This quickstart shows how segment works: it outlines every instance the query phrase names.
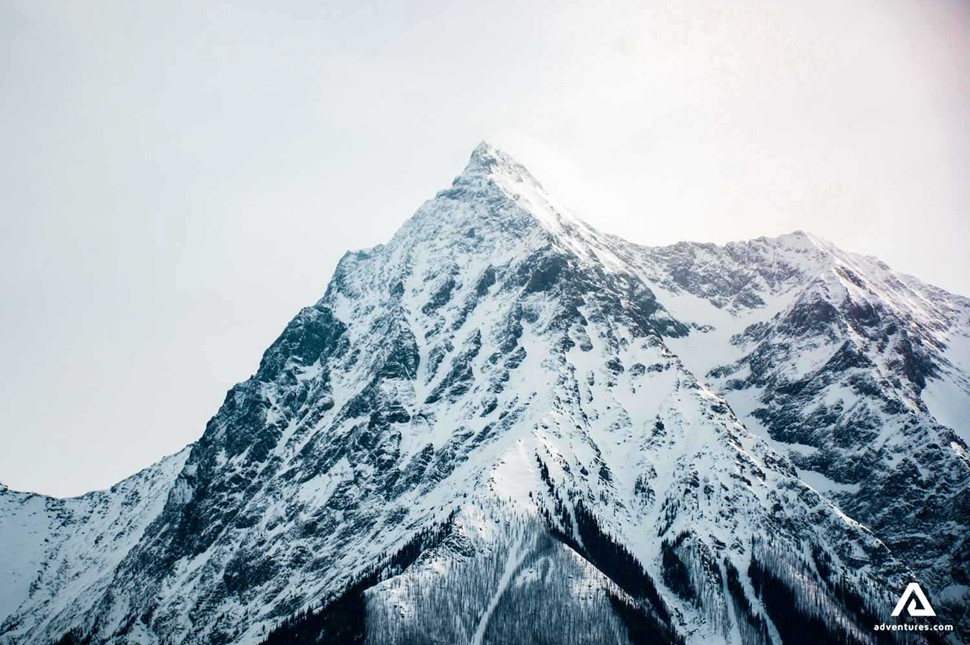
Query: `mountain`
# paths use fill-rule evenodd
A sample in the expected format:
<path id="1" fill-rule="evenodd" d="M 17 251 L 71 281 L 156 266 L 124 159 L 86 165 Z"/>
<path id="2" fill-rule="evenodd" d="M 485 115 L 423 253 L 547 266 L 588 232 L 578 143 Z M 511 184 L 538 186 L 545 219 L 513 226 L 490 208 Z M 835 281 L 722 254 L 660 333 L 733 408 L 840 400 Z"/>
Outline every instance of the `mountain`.
<path id="1" fill-rule="evenodd" d="M 483 143 L 451 186 L 424 204 L 387 244 L 343 256 L 322 299 L 298 313 L 264 355 L 254 376 L 233 388 L 196 443 L 108 490 L 66 500 L 0 490 L 0 568 L 3 572 L 0 643 L 90 642 L 354 642 L 401 643 L 878 642 L 914 635 L 879 631 L 909 581 L 923 585 L 941 621 L 958 625 L 950 639 L 969 638 L 970 468 L 966 419 L 970 410 L 970 302 L 802 233 L 723 246 L 684 243 L 662 248 L 644 247 L 598 232 L 557 205 L 523 166 Z"/>
<path id="2" fill-rule="evenodd" d="M 630 249 L 643 271 L 673 297 L 663 299 L 683 319 L 709 323 L 725 310 L 730 316 L 671 346 L 728 401 L 745 425 L 791 459 L 801 478 L 836 503 L 844 512 L 865 525 L 937 590 L 938 598 L 965 612 L 970 602 L 970 491 L 966 447 L 970 439 L 970 315 L 968 300 L 895 273 L 879 260 L 846 253 L 808 234 L 798 233 L 773 240 L 759 240 L 722 247 L 678 245 L 667 249 Z M 720 312 L 697 310 L 697 297 Z"/>

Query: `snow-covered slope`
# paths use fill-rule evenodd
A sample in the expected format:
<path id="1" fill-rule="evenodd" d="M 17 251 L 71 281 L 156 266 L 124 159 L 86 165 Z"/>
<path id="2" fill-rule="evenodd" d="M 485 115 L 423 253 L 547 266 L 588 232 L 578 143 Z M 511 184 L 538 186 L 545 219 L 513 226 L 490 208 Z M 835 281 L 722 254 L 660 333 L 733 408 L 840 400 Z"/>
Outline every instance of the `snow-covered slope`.
<path id="1" fill-rule="evenodd" d="M 792 459 L 801 477 L 854 518 L 864 523 L 933 588 L 938 602 L 966 622 L 970 617 L 970 473 L 966 448 L 970 435 L 970 388 L 967 373 L 970 357 L 970 301 L 893 272 L 879 260 L 847 253 L 811 235 L 800 232 L 774 239 L 761 239 L 724 246 L 681 244 L 666 248 L 626 247 L 658 292 L 658 296 L 682 321 L 693 324 L 688 338 L 670 340 L 670 346 L 719 393 L 723 394 L 747 427 Z"/>
<path id="2" fill-rule="evenodd" d="M 66 610 L 74 613 L 88 611 L 108 584 L 117 565 L 144 535 L 145 529 L 159 514 L 177 474 L 182 468 L 190 450 L 186 448 L 104 491 L 93 492 L 73 499 L 58 499 L 0 489 L 0 615 L 7 619 L 3 624 L 5 631 L 17 630 L 17 621 L 8 618 L 16 609 L 22 615 L 31 615 L 30 628 L 44 627 L 47 620 Z"/>
<path id="3" fill-rule="evenodd" d="M 968 366 L 948 350 L 967 303 L 801 234 L 723 247 L 684 244 L 664 249 L 645 249 L 595 231 L 556 205 L 521 165 L 484 143 L 454 184 L 423 205 L 388 244 L 344 256 L 322 300 L 300 312 L 265 354 L 255 376 L 235 387 L 192 447 L 96 498 L 100 520 L 85 523 L 87 539 L 69 541 L 45 508 L 90 508 L 86 498 L 58 501 L 3 490 L 0 543 L 21 549 L 4 564 L 15 573 L 0 642 L 50 642 L 71 631 L 99 642 L 282 642 L 365 638 L 372 642 L 777 642 L 803 638 L 873 642 L 872 622 L 887 619 L 899 590 L 912 578 L 953 598 L 940 615 L 959 615 L 960 540 L 967 537 L 958 506 L 967 493 L 966 443 L 935 421 L 921 394 L 936 377 L 965 390 Z M 883 475 L 837 479 L 867 451 L 877 454 L 891 443 L 896 460 L 924 467 L 930 453 L 951 472 L 926 471 L 922 500 L 934 504 L 923 520 L 954 538 L 926 557 L 901 540 L 903 523 L 875 522 L 875 533 L 845 508 L 865 517 L 867 494 L 885 494 L 894 461 L 876 461 Z M 882 361 L 833 366 L 830 356 L 861 337 L 818 302 L 837 302 L 846 279 L 854 296 L 901 320 L 880 351 L 884 331 L 865 337 Z M 838 392 L 849 405 L 879 409 L 878 433 L 842 440 L 838 417 L 826 416 L 809 429 L 803 419 Z M 910 424 L 883 410 L 890 398 L 852 390 L 854 379 L 887 381 Z M 805 401 L 792 384 L 824 377 Z M 786 456 L 793 441 L 812 448 Z M 137 491 L 138 505 L 118 510 Z M 898 439 L 919 432 L 918 445 Z"/>

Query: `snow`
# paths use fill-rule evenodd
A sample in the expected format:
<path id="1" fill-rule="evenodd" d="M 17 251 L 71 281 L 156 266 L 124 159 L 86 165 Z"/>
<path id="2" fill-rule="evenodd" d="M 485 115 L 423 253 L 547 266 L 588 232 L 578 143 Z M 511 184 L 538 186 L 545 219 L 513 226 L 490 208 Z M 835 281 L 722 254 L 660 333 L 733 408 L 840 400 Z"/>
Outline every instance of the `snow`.
<path id="1" fill-rule="evenodd" d="M 329 499 L 340 482 L 353 477 L 353 471 L 347 459 L 343 458 L 329 471 L 318 475 L 308 480 L 301 485 L 298 492 L 298 497 L 314 507 L 321 506 Z"/>
<path id="2" fill-rule="evenodd" d="M 55 612 L 75 604 L 88 608 L 98 599 L 93 592 L 109 582 L 112 570 L 142 537 L 145 529 L 161 510 L 175 478 L 191 451 L 187 448 L 113 486 L 109 491 L 100 491 L 69 499 L 55 499 L 33 494 L 0 491 L 0 571 L 6 571 L 0 596 L 0 615 L 5 619 L 15 610 L 33 606 L 45 609 L 44 620 L 50 620 Z"/>
<path id="3" fill-rule="evenodd" d="M 259 463 L 225 443 L 230 415 L 221 411 L 188 467 L 190 448 L 105 493 L 61 501 L 0 490 L 0 614 L 18 619 L 13 637 L 23 642 L 53 640 L 72 626 L 116 627 L 150 613 L 150 625 L 136 620 L 133 634 L 144 640 L 205 641 L 230 624 L 235 642 L 253 642 L 281 616 L 314 605 L 375 568 L 416 534 L 451 517 L 475 553 L 458 555 L 443 548 L 368 593 L 402 620 L 417 620 L 422 592 L 476 567 L 495 564 L 494 578 L 482 574 L 483 602 L 463 634 L 480 644 L 504 597 L 556 577 L 532 559 L 545 512 L 569 532 L 580 502 L 594 512 L 603 529 L 639 559 L 672 609 L 676 628 L 691 642 L 735 642 L 741 632 L 725 632 L 723 589 L 710 588 L 706 608 L 684 602 L 662 584 L 660 545 L 685 533 L 719 563 L 727 559 L 744 572 L 754 538 L 767 536 L 792 553 L 808 553 L 813 545 L 832 551 L 838 572 L 875 589 L 888 589 L 903 568 L 878 539 L 834 506 L 831 500 L 865 492 L 861 485 L 842 485 L 812 470 L 796 470 L 784 456 L 812 457 L 818 448 L 775 441 L 753 415 L 773 392 L 758 386 L 729 390 L 710 370 L 731 365 L 736 381 L 753 374 L 745 360 L 764 341 L 737 336 L 758 323 L 774 346 L 772 373 L 789 382 L 821 368 L 844 338 L 782 338 L 776 323 L 802 298 L 876 303 L 913 323 L 920 335 L 948 345 L 946 369 L 923 390 L 923 401 L 938 421 L 966 428 L 967 336 L 954 331 L 962 301 L 803 233 L 742 243 L 646 249 L 600 234 L 553 201 L 523 167 L 485 143 L 451 187 L 423 205 L 387 244 L 343 257 L 326 295 L 317 303 L 345 325 L 345 350 L 304 365 L 292 359 L 277 380 L 258 383 L 254 396 L 267 421 L 247 438 L 273 431 L 269 458 Z M 173 565 L 160 582 L 144 576 L 124 557 L 146 541 L 145 530 L 158 517 L 150 538 L 176 533 L 183 508 L 212 501 L 210 488 L 229 480 L 243 483 L 209 507 L 230 519 L 210 527 L 212 541 L 188 556 L 167 542 L 153 544 Z M 582 572 L 571 579 L 570 610 L 588 611 L 617 588 L 580 556 L 558 542 L 546 561 Z M 567 255 L 572 270 L 598 283 L 528 292 L 521 286 L 542 258 Z M 689 335 L 664 339 L 631 324 L 630 285 L 657 297 L 656 321 L 684 323 Z M 240 553 L 255 570 L 259 556 L 271 557 L 273 576 L 236 594 L 224 593 L 230 564 Z M 836 378 L 805 403 L 805 413 L 842 402 L 847 409 L 860 400 L 850 383 Z M 374 381 L 391 351 L 417 355 L 417 373 Z M 461 360 L 471 375 L 462 389 L 428 400 Z M 873 357 L 875 378 L 890 381 L 889 361 L 857 334 L 849 337 Z M 900 428 L 886 422 L 872 448 L 906 446 Z M 698 272 L 695 283 L 670 279 L 678 262 Z M 445 284 L 453 284 L 449 298 L 429 309 L 429 303 Z M 525 359 L 507 368 L 509 339 Z M 487 271 L 496 279 L 482 296 L 477 286 Z M 392 422 L 381 419 L 391 409 L 407 411 Z M 334 405 L 314 407 L 324 391 Z M 234 524 L 250 516 L 256 521 L 242 529 Z M 837 554 L 853 554 L 850 567 Z"/>
<path id="4" fill-rule="evenodd" d="M 840 484 L 819 473 L 810 470 L 798 469 L 798 474 L 800 479 L 817 491 L 823 494 L 828 495 L 835 493 L 849 493 L 854 494 L 859 492 L 860 488 L 859 484 Z"/>
<path id="5" fill-rule="evenodd" d="M 921 396 L 929 411 L 939 422 L 953 430 L 966 444 L 970 446 L 970 334 L 965 333 L 952 333 L 946 338 L 947 348 L 944 354 L 949 365 L 945 366 L 940 378 L 929 379 Z"/>
<path id="6" fill-rule="evenodd" d="M 7 492 L 0 492 L 0 588 L 0 622 L 28 598 L 30 585 L 33 581 L 46 555 L 45 540 L 50 531 L 53 519 L 48 512 L 43 497 Z"/>
<path id="7" fill-rule="evenodd" d="M 494 593 L 481 617 L 471 640 L 471 645 L 481 645 L 490 620 L 502 597 L 508 588 L 517 570 L 523 562 L 526 554 L 523 549 L 523 537 L 519 536 L 509 551 L 502 574 Z"/>
<path id="8" fill-rule="evenodd" d="M 535 510 L 535 505 L 529 499 L 529 493 L 540 488 L 540 484 L 535 457 L 529 453 L 524 440 L 519 440 L 515 444 L 513 449 L 502 456 L 496 466 L 492 469 L 490 477 L 491 486 L 498 498 L 509 500 L 514 507 L 522 507 L 526 510 Z"/>

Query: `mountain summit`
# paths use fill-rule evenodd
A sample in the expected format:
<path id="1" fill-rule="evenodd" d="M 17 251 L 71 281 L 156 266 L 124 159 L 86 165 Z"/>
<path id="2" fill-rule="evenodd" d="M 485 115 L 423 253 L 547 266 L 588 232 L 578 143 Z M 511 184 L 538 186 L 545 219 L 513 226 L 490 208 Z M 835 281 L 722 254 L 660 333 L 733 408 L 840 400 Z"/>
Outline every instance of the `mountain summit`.
<path id="1" fill-rule="evenodd" d="M 482 141 L 473 151 L 462 176 L 479 175 L 494 175 L 498 171 L 504 170 L 512 174 L 528 178 L 534 183 L 538 183 L 531 175 L 528 170 L 514 159 L 486 141 Z"/>
<path id="2" fill-rule="evenodd" d="M 555 204 L 523 166 L 484 142 L 452 185 L 424 204 L 387 244 L 344 256 L 321 300 L 299 312 L 265 353 L 254 376 L 232 388 L 196 443 L 104 492 L 63 500 L 0 489 L 1 643 L 42 643 L 62 639 L 149 643 L 368 642 L 381 643 L 876 642 L 900 635 L 871 629 L 889 616 L 906 584 L 918 580 L 939 616 L 968 634 L 970 478 L 966 428 L 970 399 L 970 301 L 895 273 L 877 260 L 850 254 L 802 233 L 719 246 L 689 243 L 647 248 L 599 233 Z"/>

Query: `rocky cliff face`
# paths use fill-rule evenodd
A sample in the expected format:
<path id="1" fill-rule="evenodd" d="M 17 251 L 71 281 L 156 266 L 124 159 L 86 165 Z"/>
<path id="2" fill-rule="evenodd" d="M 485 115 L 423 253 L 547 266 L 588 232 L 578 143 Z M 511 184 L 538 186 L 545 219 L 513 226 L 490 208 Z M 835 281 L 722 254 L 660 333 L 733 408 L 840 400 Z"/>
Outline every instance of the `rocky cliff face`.
<path id="1" fill-rule="evenodd" d="M 966 353 L 969 303 L 802 234 L 719 247 L 693 244 L 646 249 L 597 232 L 558 207 L 521 165 L 484 143 L 452 186 L 425 204 L 386 245 L 344 256 L 322 300 L 300 312 L 265 354 L 255 375 L 232 389 L 196 444 L 108 491 L 66 501 L 1 491 L 0 544 L 22 546 L 0 564 L 15 573 L 1 609 L 0 642 L 46 642 L 67 634 L 100 642 L 631 642 L 798 642 L 799 638 L 873 642 L 907 580 L 921 580 L 943 619 L 965 620 L 968 563 L 968 457 L 962 422 L 970 408 Z"/>

